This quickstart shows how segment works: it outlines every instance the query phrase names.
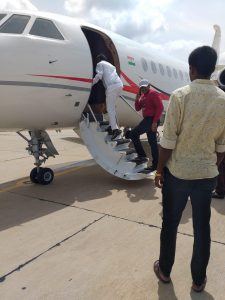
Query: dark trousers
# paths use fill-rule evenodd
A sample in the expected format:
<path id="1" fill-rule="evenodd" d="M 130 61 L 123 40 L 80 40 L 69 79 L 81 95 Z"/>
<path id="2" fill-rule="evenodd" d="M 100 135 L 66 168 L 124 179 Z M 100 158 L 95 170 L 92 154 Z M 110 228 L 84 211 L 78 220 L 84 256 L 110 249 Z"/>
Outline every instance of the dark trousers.
<path id="1" fill-rule="evenodd" d="M 175 258 L 177 231 L 182 215 L 182 213 L 185 207 L 189 197 L 190 197 L 192 208 L 192 213 L 194 236 L 193 255 L 192 253 L 191 268 L 192 278 L 195 284 L 200 285 L 202 284 L 206 276 L 206 271 L 210 255 L 210 246 L 211 242 L 210 233 L 211 199 L 211 195 L 216 183 L 216 178 L 192 180 L 184 180 L 174 177 L 167 168 L 165 168 L 164 177 L 164 184 L 162 189 L 163 203 L 163 220 L 160 241 L 160 253 L 159 264 L 162 271 L 166 277 L 170 275 Z"/>
<path id="2" fill-rule="evenodd" d="M 152 164 L 155 168 L 156 167 L 158 163 L 158 155 L 159 157 L 158 151 L 157 136 L 157 132 L 153 132 L 151 129 L 152 121 L 152 117 L 146 117 L 139 123 L 140 124 L 133 129 L 132 129 L 129 135 L 129 137 L 132 141 L 133 143 L 138 156 L 142 157 L 146 157 L 146 154 L 143 148 L 142 144 L 140 140 L 140 135 L 146 133 L 151 150 L 152 158 Z"/>
<path id="3" fill-rule="evenodd" d="M 219 169 L 219 174 L 217 178 L 217 182 L 216 191 L 219 195 L 225 195 L 225 156 L 219 166 L 218 171 Z"/>

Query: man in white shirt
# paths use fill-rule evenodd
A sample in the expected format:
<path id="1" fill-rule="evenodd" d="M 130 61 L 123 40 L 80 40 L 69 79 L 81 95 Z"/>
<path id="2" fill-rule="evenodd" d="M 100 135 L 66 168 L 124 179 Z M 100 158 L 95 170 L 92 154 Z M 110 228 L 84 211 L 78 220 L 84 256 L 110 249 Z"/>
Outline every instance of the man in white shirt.
<path id="1" fill-rule="evenodd" d="M 108 62 L 106 56 L 103 54 L 99 54 L 97 57 L 96 75 L 93 79 L 93 85 L 97 83 L 101 79 L 106 90 L 106 104 L 109 117 L 109 121 L 112 131 L 112 140 L 116 139 L 120 135 L 122 131 L 119 129 L 116 118 L 116 101 L 119 96 L 121 93 L 123 86 L 123 84 L 118 74 L 117 73 L 115 66 Z"/>
<path id="2" fill-rule="evenodd" d="M 203 292 L 207 279 L 206 272 L 210 255 L 210 246 L 211 240 L 210 235 L 211 197 L 216 181 L 216 177 L 218 174 L 218 166 L 223 158 L 225 150 L 225 93 L 214 84 L 210 79 L 211 75 L 214 71 L 217 59 L 216 51 L 212 48 L 208 46 L 202 46 L 194 50 L 189 57 L 189 74 L 192 82 L 188 85 L 178 89 L 172 93 L 164 124 L 163 136 L 160 142 L 160 147 L 159 160 L 155 177 L 155 183 L 157 187 L 162 188 L 163 218 L 160 240 L 160 252 L 159 259 L 154 264 L 154 271 L 157 276 L 162 282 L 167 283 L 171 282 L 170 275 L 174 262 L 175 258 L 177 231 L 182 215 L 184 209 L 189 198 L 192 206 L 192 212 L 194 239 L 193 252 L 191 262 L 191 270 L 193 282 L 192 289 L 196 292 Z"/>

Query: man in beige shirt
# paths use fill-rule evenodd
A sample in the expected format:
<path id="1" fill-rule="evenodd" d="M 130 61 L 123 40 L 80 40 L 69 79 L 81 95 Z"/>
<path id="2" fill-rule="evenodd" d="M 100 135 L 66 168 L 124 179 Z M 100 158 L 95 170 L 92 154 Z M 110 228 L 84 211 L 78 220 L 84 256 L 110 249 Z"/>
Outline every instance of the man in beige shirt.
<path id="1" fill-rule="evenodd" d="M 156 187 L 162 188 L 163 206 L 163 220 L 160 240 L 161 242 L 159 259 L 154 264 L 154 270 L 156 275 L 162 282 L 167 283 L 171 281 L 170 276 L 175 257 L 177 229 L 184 209 L 190 196 L 193 214 L 194 244 L 191 265 L 191 270 L 193 282 L 192 289 L 197 292 L 203 291 L 207 280 L 206 271 L 210 255 L 210 233 L 211 195 L 216 183 L 216 177 L 218 174 L 218 166 L 224 155 L 225 149 L 225 93 L 210 81 L 211 74 L 214 72 L 217 59 L 217 55 L 214 49 L 208 46 L 204 46 L 196 49 L 190 54 L 189 59 L 190 74 L 191 84 L 182 88 L 178 89 L 172 93 L 164 125 L 163 136 L 160 143 L 160 152 L 158 165 L 155 180 Z"/>

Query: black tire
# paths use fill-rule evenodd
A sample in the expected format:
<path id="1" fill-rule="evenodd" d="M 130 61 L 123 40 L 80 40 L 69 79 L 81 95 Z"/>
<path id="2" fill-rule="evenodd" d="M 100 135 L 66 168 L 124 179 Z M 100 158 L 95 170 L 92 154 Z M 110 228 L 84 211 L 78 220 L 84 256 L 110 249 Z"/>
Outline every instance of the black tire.
<path id="1" fill-rule="evenodd" d="M 36 167 L 32 169 L 30 173 L 30 178 L 31 182 L 36 183 L 34 184 L 38 184 L 39 183 L 37 175 L 37 167 Z"/>
<path id="2" fill-rule="evenodd" d="M 54 177 L 54 172 L 49 168 L 40 168 L 39 173 L 38 172 L 37 177 L 39 184 L 46 185 L 50 184 L 53 181 Z"/>

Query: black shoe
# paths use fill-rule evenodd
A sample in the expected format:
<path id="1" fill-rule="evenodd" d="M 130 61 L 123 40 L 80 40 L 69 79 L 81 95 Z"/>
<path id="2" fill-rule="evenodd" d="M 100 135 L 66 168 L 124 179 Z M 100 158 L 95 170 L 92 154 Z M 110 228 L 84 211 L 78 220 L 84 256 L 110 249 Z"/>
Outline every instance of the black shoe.
<path id="1" fill-rule="evenodd" d="M 112 135 L 113 133 L 111 126 L 108 126 L 105 130 L 106 133 L 107 131 L 109 135 Z"/>
<path id="2" fill-rule="evenodd" d="M 122 132 L 121 130 L 117 129 L 116 129 L 112 131 L 112 135 L 111 140 L 115 140 Z"/>
<path id="3" fill-rule="evenodd" d="M 154 172 L 157 168 L 154 166 L 149 166 L 151 167 L 147 167 L 146 170 L 148 170 L 150 172 Z"/>
<path id="4" fill-rule="evenodd" d="M 125 133 L 125 135 L 124 135 L 126 139 L 130 139 L 130 134 L 131 130 L 127 130 Z"/>
<path id="5" fill-rule="evenodd" d="M 213 192 L 212 193 L 212 198 L 219 199 L 224 199 L 225 197 L 225 195 L 223 194 L 219 194 L 215 191 Z"/>

